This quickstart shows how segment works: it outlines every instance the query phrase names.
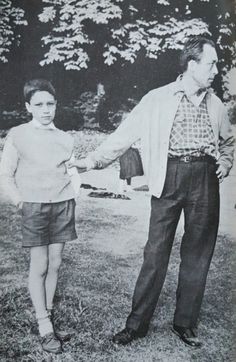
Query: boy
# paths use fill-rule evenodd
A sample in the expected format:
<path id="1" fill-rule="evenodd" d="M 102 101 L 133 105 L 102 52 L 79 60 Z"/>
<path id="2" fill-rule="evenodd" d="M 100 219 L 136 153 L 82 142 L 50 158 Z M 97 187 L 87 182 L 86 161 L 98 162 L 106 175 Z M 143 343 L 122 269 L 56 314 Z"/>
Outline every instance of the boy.
<path id="1" fill-rule="evenodd" d="M 67 162 L 73 158 L 73 138 L 66 133 L 56 128 L 53 122 L 56 109 L 56 97 L 55 90 L 49 81 L 41 79 L 35 79 L 26 83 L 24 87 L 25 104 L 28 112 L 32 114 L 32 120 L 28 123 L 12 128 L 9 133 L 4 148 L 0 168 L 0 179 L 4 190 L 9 196 L 12 202 L 22 214 L 22 232 L 23 238 L 22 247 L 30 247 L 29 291 L 36 314 L 42 347 L 46 352 L 58 353 L 62 351 L 61 342 L 70 338 L 68 333 L 56 331 L 54 327 L 52 311 L 59 270 L 65 241 L 70 241 L 77 238 L 75 227 L 75 197 L 79 188 L 78 172 L 67 171 Z M 77 192 L 72 188 L 72 181 L 77 187 Z"/>

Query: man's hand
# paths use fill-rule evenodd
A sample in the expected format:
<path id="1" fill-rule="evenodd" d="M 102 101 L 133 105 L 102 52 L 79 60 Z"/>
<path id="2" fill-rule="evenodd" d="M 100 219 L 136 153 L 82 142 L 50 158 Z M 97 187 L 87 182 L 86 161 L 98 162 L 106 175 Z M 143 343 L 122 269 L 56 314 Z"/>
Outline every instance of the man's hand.
<path id="1" fill-rule="evenodd" d="M 75 161 L 68 164 L 68 168 L 76 167 L 79 173 L 82 173 L 87 171 L 87 162 L 86 164 L 85 159 L 81 159 L 79 160 L 75 160 Z"/>
<path id="2" fill-rule="evenodd" d="M 227 172 L 224 166 L 218 162 L 217 161 L 218 167 L 218 168 L 216 172 L 216 174 L 218 178 L 220 183 L 221 183 L 226 176 L 227 176 Z"/>
<path id="3" fill-rule="evenodd" d="M 17 212 L 20 212 L 21 214 L 23 206 L 23 201 L 19 201 L 16 205 Z"/>

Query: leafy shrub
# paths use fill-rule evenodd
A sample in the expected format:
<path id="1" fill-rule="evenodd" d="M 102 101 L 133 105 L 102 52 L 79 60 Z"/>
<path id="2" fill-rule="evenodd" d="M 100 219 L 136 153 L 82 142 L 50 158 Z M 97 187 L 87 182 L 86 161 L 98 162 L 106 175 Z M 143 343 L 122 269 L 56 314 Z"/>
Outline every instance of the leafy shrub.
<path id="1" fill-rule="evenodd" d="M 236 124 L 236 99 L 234 99 L 230 101 L 227 106 L 228 110 L 228 113 L 231 124 Z"/>
<path id="2" fill-rule="evenodd" d="M 21 110 L 2 111 L 0 115 L 0 127 L 2 130 L 6 130 L 19 125 L 23 123 L 25 123 L 29 121 L 30 117 L 27 112 L 26 110 Z"/>
<path id="3" fill-rule="evenodd" d="M 56 127 L 65 131 L 72 130 L 78 130 L 82 128 L 84 124 L 84 118 L 82 114 L 79 109 L 75 109 L 69 106 L 64 106 L 66 107 L 59 107 L 57 110 L 55 119 L 55 123 Z"/>

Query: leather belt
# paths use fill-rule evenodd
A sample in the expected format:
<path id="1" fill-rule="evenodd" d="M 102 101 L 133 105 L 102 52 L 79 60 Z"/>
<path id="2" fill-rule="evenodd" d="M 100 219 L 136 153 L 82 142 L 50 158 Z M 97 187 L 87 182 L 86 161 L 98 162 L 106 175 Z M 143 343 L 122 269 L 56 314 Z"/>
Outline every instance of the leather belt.
<path id="1" fill-rule="evenodd" d="M 168 160 L 173 161 L 188 163 L 195 162 L 199 162 L 203 161 L 208 162 L 215 163 L 216 161 L 213 157 L 208 155 L 198 156 L 184 155 L 186 156 L 168 156 Z"/>

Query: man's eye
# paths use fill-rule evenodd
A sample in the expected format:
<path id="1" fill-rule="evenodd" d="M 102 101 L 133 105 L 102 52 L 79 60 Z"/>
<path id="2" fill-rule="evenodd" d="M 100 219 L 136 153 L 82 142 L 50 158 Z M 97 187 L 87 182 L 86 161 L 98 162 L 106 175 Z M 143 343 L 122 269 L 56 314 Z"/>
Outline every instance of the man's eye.
<path id="1" fill-rule="evenodd" d="M 46 105 L 50 106 L 54 106 L 55 103 L 54 102 L 50 102 Z"/>
<path id="2" fill-rule="evenodd" d="M 42 103 L 38 103 L 34 105 L 37 107 L 41 107 L 42 105 Z"/>

